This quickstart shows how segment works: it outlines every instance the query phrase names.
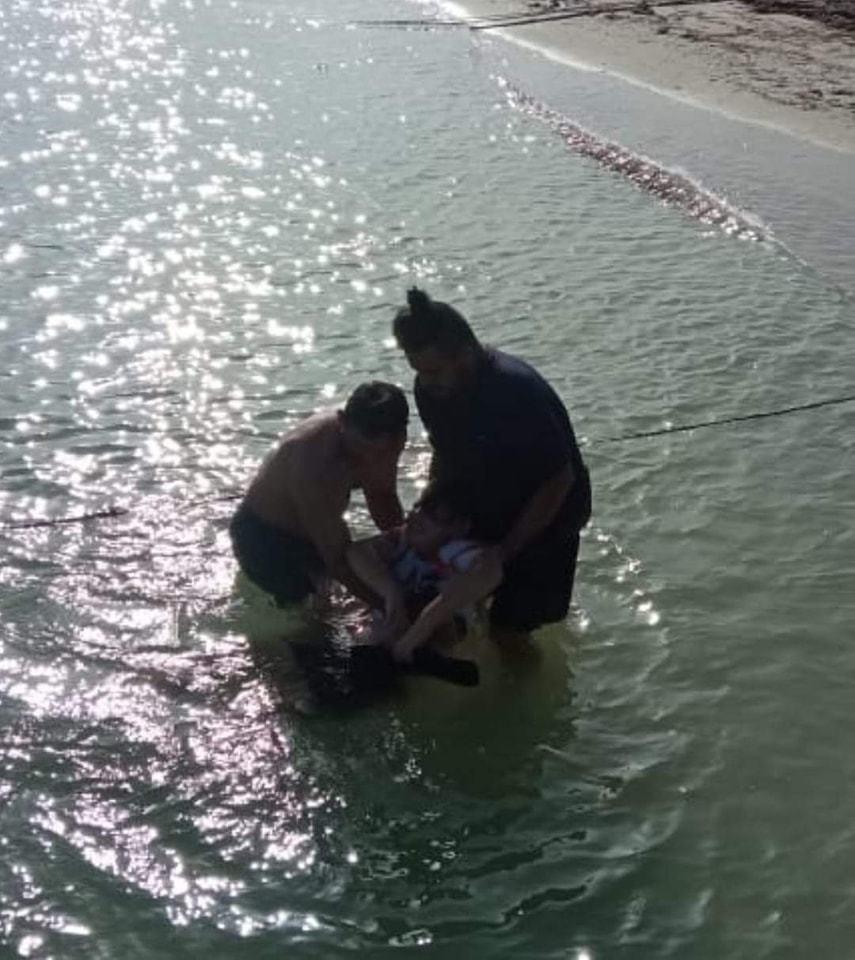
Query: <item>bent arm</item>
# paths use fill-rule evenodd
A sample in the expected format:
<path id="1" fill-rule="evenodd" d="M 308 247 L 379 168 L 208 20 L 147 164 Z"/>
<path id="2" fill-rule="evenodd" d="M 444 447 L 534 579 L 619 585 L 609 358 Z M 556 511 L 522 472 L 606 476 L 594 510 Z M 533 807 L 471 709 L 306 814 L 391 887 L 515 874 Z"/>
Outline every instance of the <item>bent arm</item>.
<path id="1" fill-rule="evenodd" d="M 478 602 L 491 594 L 502 580 L 502 568 L 493 551 L 484 551 L 468 570 L 457 574 L 443 585 L 438 596 L 425 606 L 415 621 L 392 648 L 396 659 L 407 660 L 412 656 L 413 651 L 430 639 L 434 632 L 452 619 L 457 612 Z"/>
<path id="2" fill-rule="evenodd" d="M 378 606 L 378 596 L 354 572 L 349 565 L 347 555 L 351 542 L 350 532 L 344 518 L 330 508 L 330 503 L 315 489 L 305 495 L 300 503 L 302 527 L 317 550 L 329 575 L 357 597 L 372 606 Z"/>
<path id="3" fill-rule="evenodd" d="M 394 484 L 379 489 L 365 487 L 364 492 L 367 507 L 372 518 L 378 529 L 385 532 L 401 524 L 404 518 L 403 510 Z"/>
<path id="4" fill-rule="evenodd" d="M 575 480 L 575 476 L 571 464 L 567 464 L 541 484 L 526 504 L 508 533 L 500 545 L 500 551 L 504 561 L 510 560 L 549 526 L 556 516 L 560 508 L 570 491 Z"/>

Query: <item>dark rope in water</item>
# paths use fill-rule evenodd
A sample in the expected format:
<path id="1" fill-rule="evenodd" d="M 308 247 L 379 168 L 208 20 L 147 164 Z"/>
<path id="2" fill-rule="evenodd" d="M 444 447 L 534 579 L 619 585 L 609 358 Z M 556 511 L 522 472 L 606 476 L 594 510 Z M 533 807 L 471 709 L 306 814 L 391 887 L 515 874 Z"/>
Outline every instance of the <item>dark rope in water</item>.
<path id="1" fill-rule="evenodd" d="M 29 529 L 45 527 L 51 527 L 64 524 L 80 523 L 97 519 L 109 519 L 129 514 L 131 509 L 112 506 L 105 509 L 88 513 L 61 518 L 6 523 L 0 529 L 7 530 Z"/>
<path id="2" fill-rule="evenodd" d="M 687 432 L 699 429 L 782 416 L 794 413 L 849 403 L 855 401 L 855 394 L 851 394 L 778 409 L 680 425 L 616 436 L 603 437 L 593 442 L 603 444 L 623 442 Z M 16 530 L 51 527 L 66 524 L 81 523 L 93 520 L 110 519 L 129 514 L 131 509 L 114 506 L 106 509 L 64 518 L 14 522 L 1 525 L 1 530 Z M 216 502 L 224 502 L 238 499 L 243 495 L 239 493 L 230 493 L 193 501 L 187 506 L 196 506 Z"/>
<path id="3" fill-rule="evenodd" d="M 653 437 L 676 433 L 687 432 L 703 428 L 761 419 L 781 416 L 792 413 L 847 403 L 855 401 L 855 394 L 840 397 L 822 400 L 764 412 L 760 412 L 663 428 L 660 429 L 602 438 L 595 442 L 602 443 L 612 443 Z"/>

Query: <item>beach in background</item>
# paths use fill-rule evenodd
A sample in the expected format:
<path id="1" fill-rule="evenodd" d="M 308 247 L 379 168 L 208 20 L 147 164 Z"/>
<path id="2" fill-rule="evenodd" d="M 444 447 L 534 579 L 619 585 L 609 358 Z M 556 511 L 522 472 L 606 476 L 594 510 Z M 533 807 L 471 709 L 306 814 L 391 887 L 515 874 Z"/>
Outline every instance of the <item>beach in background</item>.
<path id="1" fill-rule="evenodd" d="M 552 55 L 580 66 L 611 72 L 667 93 L 739 118 L 771 126 L 851 153 L 855 151 L 855 29 L 851 12 L 835 13 L 819 0 L 809 3 L 745 3 L 738 0 L 668 4 L 564 0 L 525 3 L 521 0 L 470 0 L 449 6 L 466 16 L 485 18 L 480 25 L 486 28 L 491 20 L 508 23 L 503 33 L 518 42 L 531 43 Z M 789 10 L 804 13 L 807 8 L 814 16 L 797 15 Z"/>
<path id="2" fill-rule="evenodd" d="M 456 3 L 412 5 L 411 9 L 459 26 L 482 51 L 513 102 L 546 122 L 571 151 L 587 157 L 660 200 L 708 220 L 730 223 L 737 234 L 755 224 L 758 235 L 772 237 L 788 252 L 851 293 L 855 293 L 855 177 L 851 136 L 853 112 L 846 85 L 854 68 L 853 36 L 847 20 L 842 27 L 807 18 L 777 13 L 761 14 L 748 4 L 688 3 L 635 12 L 576 16 L 581 10 L 569 0 L 546 13 L 505 0 L 475 0 L 464 7 Z M 816 67 L 827 78 L 837 76 L 828 97 L 802 97 L 809 75 L 797 67 L 805 52 L 832 66 Z M 683 22 L 693 17 L 706 26 L 689 40 L 676 29 L 661 33 L 658 14 Z M 723 17 L 733 20 L 730 28 L 746 41 L 720 40 L 711 25 Z M 771 84 L 771 74 L 789 79 Z M 813 48 L 806 38 L 819 37 Z"/>

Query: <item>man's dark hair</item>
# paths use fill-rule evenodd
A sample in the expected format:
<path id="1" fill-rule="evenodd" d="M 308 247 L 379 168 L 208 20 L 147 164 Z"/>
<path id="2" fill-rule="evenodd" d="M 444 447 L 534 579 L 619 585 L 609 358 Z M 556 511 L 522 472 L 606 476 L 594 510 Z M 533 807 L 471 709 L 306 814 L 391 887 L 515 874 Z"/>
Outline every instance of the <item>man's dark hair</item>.
<path id="1" fill-rule="evenodd" d="M 432 516 L 436 517 L 440 522 L 451 522 L 457 520 L 471 521 L 472 513 L 472 500 L 460 486 L 447 481 L 434 479 L 430 481 L 421 494 L 416 502 L 416 506 Z"/>
<path id="2" fill-rule="evenodd" d="M 372 381 L 359 385 L 353 392 L 346 403 L 343 413 L 346 422 L 364 436 L 370 439 L 375 439 L 385 435 L 398 435 L 406 431 L 409 409 L 406 398 L 402 390 L 396 385 L 380 381 Z"/>
<path id="3" fill-rule="evenodd" d="M 477 338 L 466 320 L 456 309 L 445 303 L 432 300 L 425 292 L 414 287 L 407 292 L 408 306 L 400 309 L 393 320 L 393 332 L 399 347 L 408 353 L 418 352 L 428 347 L 434 347 L 446 354 L 454 354 L 466 346 L 479 346 Z"/>

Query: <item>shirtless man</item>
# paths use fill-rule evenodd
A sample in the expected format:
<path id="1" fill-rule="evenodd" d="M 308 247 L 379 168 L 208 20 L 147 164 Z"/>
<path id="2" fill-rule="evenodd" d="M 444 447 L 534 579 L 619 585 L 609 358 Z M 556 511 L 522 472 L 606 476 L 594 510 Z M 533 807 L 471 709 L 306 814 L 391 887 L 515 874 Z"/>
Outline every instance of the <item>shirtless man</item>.
<path id="1" fill-rule="evenodd" d="M 376 605 L 377 599 L 349 568 L 346 554 L 352 538 L 344 517 L 352 490 L 362 488 L 372 520 L 384 531 L 401 523 L 403 514 L 396 490 L 397 463 L 406 441 L 408 405 L 403 392 L 394 385 L 377 381 L 359 385 L 342 410 L 318 413 L 288 432 L 263 463 L 229 526 L 235 555 L 244 573 L 282 606 L 304 600 L 331 577 L 366 602 Z M 387 614 L 397 619 L 402 612 L 387 609 Z"/>

